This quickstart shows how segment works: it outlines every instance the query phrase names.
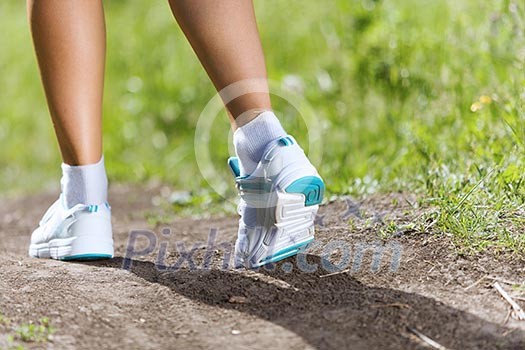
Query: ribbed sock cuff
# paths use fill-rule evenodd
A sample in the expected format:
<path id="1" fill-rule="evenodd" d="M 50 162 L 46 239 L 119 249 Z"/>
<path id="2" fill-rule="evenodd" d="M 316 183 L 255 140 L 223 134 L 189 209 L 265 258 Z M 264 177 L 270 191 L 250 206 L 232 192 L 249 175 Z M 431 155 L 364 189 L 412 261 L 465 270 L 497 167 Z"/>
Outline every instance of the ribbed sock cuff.
<path id="1" fill-rule="evenodd" d="M 266 146 L 271 142 L 286 135 L 286 133 L 278 119 L 272 111 L 268 111 L 262 113 L 251 121 L 237 129 L 233 135 L 233 141 L 237 156 L 239 159 L 241 175 L 246 175 L 252 173 L 261 159 Z"/>
<path id="2" fill-rule="evenodd" d="M 99 162 L 87 165 L 73 166 L 63 163 L 61 164 L 62 172 L 61 186 L 65 201 L 65 205 L 70 208 L 77 204 L 100 204 L 107 201 L 108 182 L 105 169 L 104 160 L 103 155 Z"/>

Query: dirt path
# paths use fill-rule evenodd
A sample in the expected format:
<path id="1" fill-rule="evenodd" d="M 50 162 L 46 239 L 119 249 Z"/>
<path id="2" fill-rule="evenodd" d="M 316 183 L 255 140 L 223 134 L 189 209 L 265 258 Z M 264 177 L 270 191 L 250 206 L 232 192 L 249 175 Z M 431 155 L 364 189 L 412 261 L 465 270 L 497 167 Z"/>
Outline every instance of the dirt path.
<path id="1" fill-rule="evenodd" d="M 399 232 L 396 239 L 380 241 L 379 232 L 389 227 L 390 219 L 402 225 L 421 213 L 406 203 L 414 199 L 403 195 L 376 196 L 360 203 L 340 199 L 321 208 L 318 222 L 317 245 L 304 255 L 286 260 L 270 270 L 236 271 L 221 268 L 227 251 L 235 236 L 237 217 L 227 217 L 199 219 L 174 218 L 163 224 L 148 223 L 144 213 L 161 210 L 152 206 L 152 198 L 158 191 L 116 187 L 111 190 L 117 258 L 103 262 L 69 263 L 27 258 L 26 250 L 31 230 L 53 197 L 46 194 L 4 202 L 0 210 L 0 314 L 11 323 L 0 321 L 0 348 L 8 347 L 8 335 L 16 334 L 16 326 L 48 316 L 55 331 L 48 343 L 16 342 L 28 348 L 71 349 L 173 349 L 177 348 L 280 349 L 417 349 L 429 348 L 409 330 L 414 329 L 450 349 L 525 349 L 525 324 L 510 317 L 506 320 L 509 308 L 490 285 L 495 282 L 486 276 L 522 283 L 525 279 L 525 263 L 501 256 L 498 260 L 488 255 L 465 258 L 457 255 L 447 237 L 421 233 Z M 150 254 L 124 259 L 131 230 L 141 230 L 130 252 L 135 254 L 157 240 Z M 373 272 L 374 242 L 386 249 L 378 270 Z M 212 249 L 205 249 L 211 232 L 217 234 Z M 348 272 L 325 276 L 338 269 L 327 260 Z M 503 283 L 505 289 L 515 295 L 511 285 Z M 362 263 L 358 269 L 359 252 L 364 253 Z M 162 228 L 170 228 L 170 235 L 162 234 Z"/>

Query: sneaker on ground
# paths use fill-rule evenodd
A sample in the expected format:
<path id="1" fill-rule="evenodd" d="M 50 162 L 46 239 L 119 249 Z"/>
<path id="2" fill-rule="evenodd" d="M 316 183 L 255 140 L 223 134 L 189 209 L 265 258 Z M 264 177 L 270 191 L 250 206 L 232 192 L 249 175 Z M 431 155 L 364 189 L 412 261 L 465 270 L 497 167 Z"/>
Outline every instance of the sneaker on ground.
<path id="1" fill-rule="evenodd" d="M 29 252 L 30 257 L 45 258 L 50 258 L 62 260 L 92 260 L 112 258 L 114 253 L 111 222 L 111 209 L 108 203 L 97 205 L 86 205 L 78 204 L 67 210 L 63 203 L 62 195 L 47 211 L 40 222 L 39 226 L 32 234 Z"/>
<path id="2" fill-rule="evenodd" d="M 288 135 L 272 142 L 268 145 L 261 160 L 252 174 L 245 176 L 240 176 L 239 164 L 237 157 L 231 157 L 228 161 L 229 166 L 235 177 L 236 184 L 241 197 L 238 209 L 240 217 L 238 235 L 235 247 L 234 264 L 236 268 L 256 268 L 292 256 L 305 249 L 314 239 L 314 220 L 324 193 L 324 183 L 314 166 L 310 162 L 299 145 L 292 136 Z"/>

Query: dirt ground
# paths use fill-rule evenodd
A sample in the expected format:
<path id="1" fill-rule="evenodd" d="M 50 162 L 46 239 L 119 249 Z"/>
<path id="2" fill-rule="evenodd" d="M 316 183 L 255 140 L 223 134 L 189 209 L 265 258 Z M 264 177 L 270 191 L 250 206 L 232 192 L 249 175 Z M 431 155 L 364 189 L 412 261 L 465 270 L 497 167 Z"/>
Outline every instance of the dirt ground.
<path id="1" fill-rule="evenodd" d="M 146 220 L 146 213 L 162 213 L 166 210 L 152 204 L 152 198 L 158 195 L 160 189 L 138 189 L 116 185 L 111 190 L 116 258 L 98 262 L 73 263 L 29 258 L 26 252 L 31 230 L 54 198 L 50 193 L 3 201 L 0 212 L 0 314 L 11 323 L 0 324 L 0 348 L 8 347 L 8 335 L 16 334 L 15 326 L 47 317 L 55 330 L 48 342 L 31 343 L 14 340 L 28 349 L 210 349 L 427 349 L 431 346 L 415 334 L 423 334 L 448 349 L 525 349 L 525 322 L 510 316 L 510 307 L 492 286 L 497 281 L 513 296 L 519 298 L 525 291 L 513 285 L 525 282 L 525 262 L 515 257 L 491 255 L 463 256 L 458 254 L 446 233 L 438 234 L 409 229 L 400 231 L 391 238 L 381 240 L 381 232 L 392 227 L 392 221 L 402 227 L 424 211 L 414 206 L 415 198 L 401 194 L 374 196 L 359 202 L 343 197 L 320 208 L 315 246 L 297 258 L 290 258 L 270 268 L 256 271 L 236 271 L 222 266 L 236 234 L 237 217 L 179 218 L 173 215 L 163 223 Z M 385 253 L 379 266 L 372 264 L 377 258 L 382 246 Z M 136 239 L 128 250 L 131 230 Z M 216 241 L 207 244 L 211 232 Z M 141 255 L 150 242 L 149 254 Z"/>

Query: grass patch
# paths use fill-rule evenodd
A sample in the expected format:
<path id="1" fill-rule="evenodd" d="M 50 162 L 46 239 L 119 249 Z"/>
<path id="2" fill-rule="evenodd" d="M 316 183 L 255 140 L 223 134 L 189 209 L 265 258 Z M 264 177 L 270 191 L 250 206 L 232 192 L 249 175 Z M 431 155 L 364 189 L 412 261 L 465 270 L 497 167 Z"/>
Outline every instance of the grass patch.
<path id="1" fill-rule="evenodd" d="M 48 317 L 43 317 L 36 324 L 31 322 L 24 324 L 22 324 L 15 328 L 15 332 L 16 338 L 24 342 L 45 342 L 49 340 L 50 335 L 54 333 L 54 328 L 50 324 Z"/>
<path id="2" fill-rule="evenodd" d="M 40 318 L 36 323 L 30 321 L 26 323 L 18 324 L 14 324 L 10 319 L 5 316 L 0 314 L 0 330 L 7 334 L 4 342 L 0 342 L 0 346 L 9 350 L 20 350 L 24 349 L 23 343 L 46 343 L 51 340 L 51 336 L 55 331 L 47 317 Z"/>

